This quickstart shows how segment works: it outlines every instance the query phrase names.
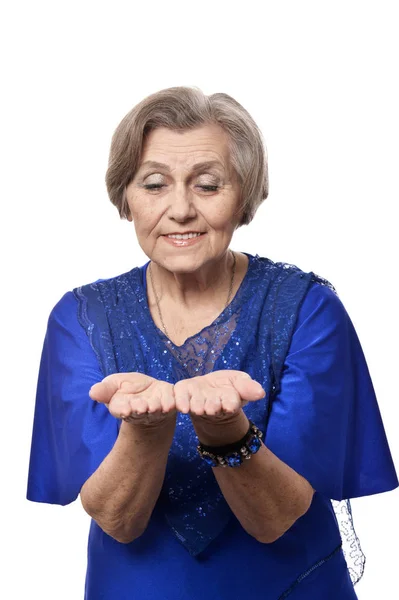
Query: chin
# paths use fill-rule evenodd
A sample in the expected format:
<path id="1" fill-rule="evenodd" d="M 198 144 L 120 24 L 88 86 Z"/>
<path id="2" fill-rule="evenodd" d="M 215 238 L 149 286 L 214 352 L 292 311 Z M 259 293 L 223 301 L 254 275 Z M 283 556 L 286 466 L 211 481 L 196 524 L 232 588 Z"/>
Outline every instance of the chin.
<path id="1" fill-rule="evenodd" d="M 191 272 L 195 271 L 210 261 L 212 261 L 212 258 L 202 259 L 198 256 L 181 256 L 177 257 L 171 256 L 160 257 L 160 260 L 155 260 L 159 265 L 171 271 L 176 272 Z"/>

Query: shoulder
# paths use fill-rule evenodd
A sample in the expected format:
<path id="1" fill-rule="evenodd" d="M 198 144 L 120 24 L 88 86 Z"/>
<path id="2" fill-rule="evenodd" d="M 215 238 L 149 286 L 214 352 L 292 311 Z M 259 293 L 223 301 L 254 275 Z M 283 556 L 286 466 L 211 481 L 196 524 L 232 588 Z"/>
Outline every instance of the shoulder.
<path id="1" fill-rule="evenodd" d="M 324 324 L 329 321 L 336 324 L 345 322 L 349 316 L 342 302 L 334 285 L 326 278 L 312 271 L 308 271 L 301 269 L 298 265 L 281 261 L 273 261 L 269 258 L 256 255 L 254 258 L 260 269 L 267 271 L 276 286 L 290 294 L 302 279 L 307 281 L 307 288 L 299 308 L 297 323 L 297 328 L 308 319 L 321 320 Z"/>
<path id="2" fill-rule="evenodd" d="M 307 293 L 305 297 L 308 304 L 314 302 L 325 303 L 338 306 L 342 306 L 342 302 L 339 298 L 336 288 L 328 279 L 312 271 L 307 271 L 295 264 L 282 261 L 274 261 L 267 257 L 256 255 L 251 257 L 258 268 L 267 271 L 273 275 L 272 279 L 283 282 L 284 280 L 294 278 L 307 278 L 309 282 Z"/>
<path id="3" fill-rule="evenodd" d="M 90 282 L 78 285 L 71 290 L 65 292 L 52 308 L 48 320 L 48 325 L 53 327 L 57 326 L 77 332 L 80 332 L 82 324 L 86 324 L 87 320 L 87 311 L 89 306 L 94 307 L 111 307 L 118 303 L 119 298 L 140 288 L 141 271 L 142 267 L 135 267 L 129 271 L 107 278 L 100 278 Z"/>
<path id="4" fill-rule="evenodd" d="M 71 320 L 71 317 L 76 314 L 77 300 L 73 292 L 74 291 L 67 291 L 56 303 L 53 307 L 50 312 L 49 318 L 49 322 L 65 323 Z"/>
<path id="5" fill-rule="evenodd" d="M 325 335 L 346 331 L 350 325 L 350 319 L 345 307 L 337 293 L 327 285 L 316 280 L 312 279 L 306 294 L 303 299 L 298 312 L 296 327 L 296 333 L 304 330 L 312 331 L 316 337 L 323 331 Z"/>
<path id="6" fill-rule="evenodd" d="M 332 283 L 327 279 L 319 275 L 312 271 L 307 271 L 295 264 L 282 261 L 274 261 L 268 257 L 256 255 L 248 255 L 252 264 L 254 269 L 267 272 L 270 275 L 272 275 L 272 279 L 277 279 L 281 281 L 297 276 L 299 278 L 308 278 L 312 283 L 316 283 L 326 287 L 336 294 L 336 290 Z"/>
<path id="7" fill-rule="evenodd" d="M 106 289 L 116 289 L 123 283 L 129 281 L 133 282 L 136 277 L 140 274 L 141 267 L 135 267 L 129 271 L 107 278 L 100 278 L 96 280 L 78 285 L 65 293 L 57 302 L 53 307 L 50 314 L 50 318 L 60 318 L 68 316 L 75 311 L 82 298 L 92 293 L 100 292 Z"/>
<path id="8" fill-rule="evenodd" d="M 312 278 L 308 289 L 302 304 L 303 312 L 313 312 L 318 310 L 322 313 L 329 313 L 338 316 L 345 312 L 346 312 L 345 308 L 341 300 L 336 291 L 329 286 L 319 281 Z"/>
<path id="9" fill-rule="evenodd" d="M 135 267 L 130 270 L 126 272 L 110 277 L 106 278 L 101 278 L 94 281 L 82 284 L 77 286 L 73 288 L 72 292 L 76 294 L 76 290 L 95 289 L 102 287 L 107 287 L 113 286 L 117 284 L 122 281 L 129 279 L 140 273 L 140 272 L 143 267 Z"/>
<path id="10" fill-rule="evenodd" d="M 70 290 L 65 292 L 52 308 L 49 317 L 49 321 L 62 322 L 66 323 L 71 322 L 76 315 L 80 300 L 91 290 L 94 292 L 98 291 L 101 285 L 109 286 L 113 286 L 115 282 L 132 272 L 130 272 L 108 278 L 101 278 L 91 282 L 79 285 Z"/>

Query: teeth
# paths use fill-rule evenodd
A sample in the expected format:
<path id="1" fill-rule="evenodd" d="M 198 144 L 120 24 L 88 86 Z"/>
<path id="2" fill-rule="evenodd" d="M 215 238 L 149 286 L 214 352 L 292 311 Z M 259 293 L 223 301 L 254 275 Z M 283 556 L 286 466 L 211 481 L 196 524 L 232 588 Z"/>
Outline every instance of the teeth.
<path id="1" fill-rule="evenodd" d="M 190 233 L 188 234 L 181 235 L 179 234 L 173 234 L 166 236 L 173 239 L 182 239 L 184 240 L 193 238 L 197 237 L 201 235 L 201 233 Z"/>

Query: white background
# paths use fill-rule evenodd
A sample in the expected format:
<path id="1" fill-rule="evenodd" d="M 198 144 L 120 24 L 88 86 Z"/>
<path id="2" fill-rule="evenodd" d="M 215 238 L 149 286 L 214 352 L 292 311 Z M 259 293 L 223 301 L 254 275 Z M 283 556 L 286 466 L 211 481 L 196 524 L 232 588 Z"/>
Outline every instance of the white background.
<path id="1" fill-rule="evenodd" d="M 270 160 L 270 196 L 258 212 L 252 224 L 237 231 L 231 248 L 291 263 L 324 276 L 334 284 L 355 325 L 369 365 L 394 460 L 399 465 L 397 367 L 397 221 L 394 216 L 398 198 L 398 112 L 397 61 L 399 53 L 396 2 L 315 1 L 235 2 L 127 2 L 31 2 L 14 0 L 2 8 L 0 37 L 2 62 L 1 165 L 2 322 L 3 410 L 1 422 L 2 494 L 2 572 L 0 596 L 5 599 L 75 600 L 83 597 L 88 519 L 78 501 L 67 507 L 34 504 L 25 500 L 27 472 L 37 373 L 48 314 L 64 293 L 76 286 L 119 274 L 147 261 L 136 242 L 133 224 L 121 220 L 106 196 L 104 177 L 111 134 L 125 113 L 146 95 L 172 85 L 196 85 L 208 94 L 221 91 L 231 94 L 249 110 L 264 133 Z M 399 495 L 398 491 L 352 501 L 356 529 L 367 557 L 366 573 L 356 589 L 361 600 L 395 596 Z"/>

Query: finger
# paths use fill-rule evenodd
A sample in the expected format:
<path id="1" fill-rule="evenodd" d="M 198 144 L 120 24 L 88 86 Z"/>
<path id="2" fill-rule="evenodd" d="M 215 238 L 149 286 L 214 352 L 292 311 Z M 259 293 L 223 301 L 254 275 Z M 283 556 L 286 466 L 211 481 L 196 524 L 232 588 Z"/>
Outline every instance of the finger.
<path id="1" fill-rule="evenodd" d="M 137 415 L 141 415 L 145 414 L 149 412 L 149 407 L 148 400 L 143 396 L 133 396 L 129 395 L 129 403 L 131 411 L 131 414 Z"/>
<path id="2" fill-rule="evenodd" d="M 155 395 L 148 392 L 144 395 L 143 396 L 147 403 L 147 412 L 150 414 L 160 414 L 162 411 L 161 398 L 161 394 L 159 390 Z"/>
<path id="3" fill-rule="evenodd" d="M 164 415 L 165 414 L 172 412 L 176 410 L 176 404 L 175 397 L 173 391 L 173 386 L 168 386 L 168 390 L 167 388 L 162 395 L 161 400 L 161 411 Z"/>
<path id="4" fill-rule="evenodd" d="M 110 413 L 116 418 L 121 418 L 130 416 L 132 413 L 132 409 L 130 403 L 130 396 L 124 394 L 118 393 L 113 396 L 111 400 L 107 406 Z"/>
<path id="5" fill-rule="evenodd" d="M 221 414 L 222 412 L 221 398 L 217 395 L 213 395 L 209 397 L 208 397 L 205 402 L 204 410 L 205 414 L 211 416 L 215 416 Z"/>
<path id="6" fill-rule="evenodd" d="M 236 391 L 232 390 L 233 391 L 226 391 L 221 394 L 221 409 L 224 414 L 233 414 L 237 412 L 241 409 L 242 403 L 240 395 Z"/>
<path id="7" fill-rule="evenodd" d="M 148 411 L 148 404 L 146 400 L 143 396 L 134 396 L 130 394 L 124 394 L 118 391 L 112 398 L 108 406 L 110 413 L 117 418 L 121 418 L 133 415 L 132 416 L 146 414 Z"/>
<path id="8" fill-rule="evenodd" d="M 193 414 L 198 416 L 202 416 L 204 414 L 204 410 L 206 399 L 202 393 L 198 390 L 196 392 L 192 394 L 190 401 L 190 408 L 189 412 Z"/>
<path id="9" fill-rule="evenodd" d="M 191 394 L 189 390 L 187 385 L 179 385 L 179 381 L 178 383 L 174 385 L 173 392 L 176 410 L 182 413 L 187 414 L 189 413 L 190 409 Z"/>

